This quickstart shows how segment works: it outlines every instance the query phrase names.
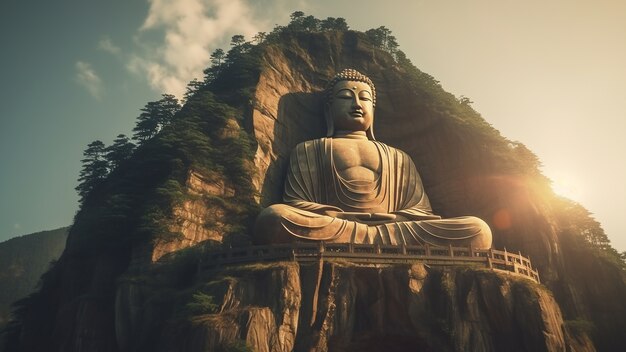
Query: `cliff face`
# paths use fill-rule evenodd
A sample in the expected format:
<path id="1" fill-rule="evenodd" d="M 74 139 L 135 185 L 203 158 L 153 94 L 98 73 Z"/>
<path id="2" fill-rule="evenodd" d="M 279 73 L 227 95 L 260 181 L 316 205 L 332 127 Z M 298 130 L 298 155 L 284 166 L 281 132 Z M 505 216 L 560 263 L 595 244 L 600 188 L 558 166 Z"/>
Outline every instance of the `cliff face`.
<path id="1" fill-rule="evenodd" d="M 229 56 L 232 62 L 221 69 L 214 80 L 189 99 L 172 125 L 137 150 L 133 157 L 87 198 L 70 233 L 67 250 L 47 276 L 40 291 L 24 302 L 6 336 L 10 350 L 45 351 L 102 351 L 227 349 L 244 342 L 261 351 L 324 350 L 395 350 L 587 350 L 619 350 L 625 345 L 626 289 L 624 271 L 579 242 L 557 216 L 548 181 L 538 172 L 538 160 L 522 145 L 503 138 L 468 105 L 443 90 L 432 77 L 370 45 L 361 33 L 349 32 L 295 33 L 284 33 L 270 42 Z M 247 244 L 250 240 L 250 226 L 258 209 L 280 199 L 288 154 L 297 143 L 325 135 L 320 91 L 335 72 L 349 66 L 370 75 L 378 93 L 374 131 L 377 139 L 407 152 L 414 160 L 436 213 L 446 216 L 478 215 L 493 228 L 495 245 L 529 255 L 553 297 L 545 288 L 489 272 L 457 269 L 444 270 L 426 269 L 421 266 L 360 267 L 334 263 L 319 268 L 287 264 L 230 268 L 209 272 L 198 271 L 206 251 L 214 246 Z"/>
<path id="2" fill-rule="evenodd" d="M 119 290 L 115 315 L 126 324 L 117 323 L 119 337 L 127 337 L 124 350 L 195 351 L 218 350 L 237 339 L 257 351 L 469 351 L 562 351 L 568 349 L 592 350 L 588 341 L 579 342 L 571 338 L 565 330 L 559 307 L 547 289 L 522 278 L 471 269 L 426 269 L 423 264 L 389 266 L 381 265 L 361 265 L 328 262 L 322 265 L 289 263 L 261 264 L 221 269 L 200 274 L 195 289 L 212 298 L 213 312 L 205 311 L 187 312 L 186 316 L 153 328 L 150 334 L 158 338 L 152 341 L 146 336 L 145 323 L 155 311 L 146 308 L 150 300 L 138 293 L 142 289 L 135 284 Z M 139 306 L 127 304 L 134 300 L 145 304 Z"/>
<path id="3" fill-rule="evenodd" d="M 25 297 L 34 291 L 40 278 L 49 268 L 51 262 L 59 258 L 65 246 L 68 228 L 62 228 L 54 230 L 40 232 L 17 237 L 0 243 L 0 289 L 0 329 L 8 322 L 11 309 L 10 305 L 19 299 Z"/>

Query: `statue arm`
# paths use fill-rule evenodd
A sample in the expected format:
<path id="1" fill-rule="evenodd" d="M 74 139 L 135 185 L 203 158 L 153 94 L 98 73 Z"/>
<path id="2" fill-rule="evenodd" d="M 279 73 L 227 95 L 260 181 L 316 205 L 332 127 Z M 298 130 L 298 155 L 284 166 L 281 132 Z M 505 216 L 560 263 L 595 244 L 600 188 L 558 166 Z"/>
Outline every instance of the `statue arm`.
<path id="1" fill-rule="evenodd" d="M 417 207 L 413 207 L 415 208 L 411 208 L 398 211 L 392 213 L 405 218 L 408 220 L 426 220 L 441 219 L 441 216 L 436 215 L 431 212 L 433 211 L 426 211 Z"/>
<path id="2" fill-rule="evenodd" d="M 321 159 L 319 154 L 322 153 L 322 146 L 318 140 L 302 142 L 296 146 L 291 154 L 284 190 L 283 199 L 284 203 L 290 206 L 319 214 L 332 216 L 331 214 L 344 212 L 341 208 L 322 203 L 323 196 L 326 191 L 323 182 L 323 177 Z"/>
<path id="3" fill-rule="evenodd" d="M 428 197 L 424 189 L 422 180 L 411 158 L 405 153 L 401 151 L 397 151 L 398 153 L 395 166 L 396 170 L 396 175 L 403 175 L 402 179 L 396 179 L 394 183 L 403 185 L 399 187 L 401 194 L 395 197 L 400 200 L 396 204 L 395 211 L 390 212 L 401 218 L 414 221 L 440 219 L 441 217 L 433 213 Z M 404 220 L 395 220 L 398 221 L 406 221 Z"/>

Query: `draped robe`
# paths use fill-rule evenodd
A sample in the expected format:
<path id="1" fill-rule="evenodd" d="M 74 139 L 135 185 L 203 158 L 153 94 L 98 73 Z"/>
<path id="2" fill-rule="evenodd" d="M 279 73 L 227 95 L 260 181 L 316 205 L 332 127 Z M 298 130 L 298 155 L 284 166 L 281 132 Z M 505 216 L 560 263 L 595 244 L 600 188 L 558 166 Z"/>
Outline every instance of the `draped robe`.
<path id="1" fill-rule="evenodd" d="M 256 225 L 255 238 L 258 243 L 277 243 L 301 240 L 318 240 L 343 243 L 373 243 L 398 245 L 402 244 L 465 245 L 472 243 L 476 247 L 489 248 L 491 244 L 491 232 L 488 225 L 479 218 L 468 216 L 445 219 L 433 214 L 429 201 L 414 163 L 406 153 L 376 141 L 369 141 L 375 144 L 380 162 L 380 168 L 377 178 L 370 182 L 345 179 L 337 170 L 333 158 L 333 138 L 323 138 L 300 143 L 292 152 L 284 188 L 283 203 L 270 206 L 260 214 Z M 370 213 L 391 213 L 399 216 L 403 220 L 369 221 L 349 220 L 326 215 L 326 211 Z"/>

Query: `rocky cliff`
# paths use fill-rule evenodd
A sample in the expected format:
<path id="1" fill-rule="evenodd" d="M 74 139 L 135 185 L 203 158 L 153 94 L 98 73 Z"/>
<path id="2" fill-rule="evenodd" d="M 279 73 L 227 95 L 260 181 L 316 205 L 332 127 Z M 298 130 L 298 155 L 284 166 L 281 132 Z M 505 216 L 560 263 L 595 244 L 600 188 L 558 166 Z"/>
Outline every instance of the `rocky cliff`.
<path id="1" fill-rule="evenodd" d="M 0 329 L 8 322 L 12 303 L 27 296 L 35 290 L 40 278 L 50 267 L 51 262 L 57 260 L 64 249 L 68 231 L 67 227 L 54 230 L 39 232 L 17 237 L 0 243 L 0 288 Z"/>
<path id="2" fill-rule="evenodd" d="M 405 57 L 378 49 L 361 33 L 348 31 L 306 32 L 277 31 L 260 45 L 233 48 L 224 64 L 211 72 L 215 75 L 191 96 L 172 124 L 142 146 L 87 197 L 70 232 L 67 249 L 53 269 L 47 273 L 40 291 L 23 302 L 5 336 L 9 349 L 31 351 L 98 351 L 234 349 L 249 344 L 262 351 L 375 349 L 384 345 L 395 350 L 588 350 L 620 350 L 626 343 L 626 301 L 626 281 L 623 267 L 583 240 L 580 225 L 572 222 L 539 170 L 537 158 L 521 144 L 505 139 L 465 102 L 444 91 L 434 78 L 416 69 Z M 490 272 L 458 269 L 430 270 L 421 266 L 361 267 L 335 263 L 323 265 L 323 270 L 286 263 L 269 266 L 250 266 L 207 272 L 198 269 L 206 249 L 249 244 L 250 227 L 259 208 L 279 200 L 289 150 L 299 142 L 324 135 L 320 91 L 336 71 L 349 66 L 370 75 L 378 91 L 374 132 L 378 140 L 408 152 L 419 170 L 436 213 L 446 216 L 476 215 L 486 220 L 494 230 L 495 245 L 528 254 L 540 271 L 545 288 Z"/>
<path id="3" fill-rule="evenodd" d="M 193 289 L 194 297 L 210 297 L 211 304 L 195 310 L 184 307 L 179 307 L 180 314 L 167 323 L 156 323 L 152 318 L 151 331 L 146 330 L 146 320 L 159 312 L 157 305 L 146 298 L 146 286 L 129 280 L 121 284 L 117 299 L 117 317 L 125 317 L 126 321 L 117 325 L 126 328 L 121 345 L 127 350 L 182 351 L 214 351 L 227 346 L 232 341 L 241 341 L 256 351 L 492 351 L 547 351 L 582 350 L 590 346 L 584 335 L 581 342 L 572 337 L 565 327 L 558 306 L 547 289 L 526 279 L 492 272 L 465 268 L 430 269 L 421 264 L 405 265 L 359 265 L 337 262 L 319 264 L 286 263 L 260 264 L 220 269 L 200 273 Z M 148 336 L 160 336 L 151 341 Z"/>

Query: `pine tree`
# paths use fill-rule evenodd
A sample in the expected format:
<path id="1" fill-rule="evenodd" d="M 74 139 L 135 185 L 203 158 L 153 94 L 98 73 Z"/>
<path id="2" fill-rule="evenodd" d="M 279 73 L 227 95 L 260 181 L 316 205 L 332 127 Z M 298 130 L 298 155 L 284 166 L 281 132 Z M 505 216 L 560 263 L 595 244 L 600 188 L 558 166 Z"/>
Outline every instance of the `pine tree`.
<path id="1" fill-rule="evenodd" d="M 139 141 L 139 145 L 153 137 L 164 127 L 170 124 L 175 114 L 179 111 L 181 107 L 177 99 L 172 94 L 162 94 L 163 98 L 158 101 L 152 102 L 148 102 L 141 110 L 142 112 L 138 118 L 136 126 L 133 130 L 133 139 Z"/>
<path id="2" fill-rule="evenodd" d="M 185 94 L 184 95 L 184 101 L 187 101 L 197 92 L 205 85 L 205 82 L 199 81 L 198 79 L 194 78 L 194 79 L 190 81 L 187 85 Z"/>
<path id="3" fill-rule="evenodd" d="M 245 37 L 242 35 L 235 35 L 233 36 L 232 36 L 230 45 L 234 47 L 237 47 L 243 45 L 245 42 Z"/>
<path id="4" fill-rule="evenodd" d="M 218 76 L 221 71 L 223 67 L 226 56 L 226 54 L 223 49 L 218 48 L 210 54 L 211 67 L 207 68 L 203 71 L 205 75 L 204 80 L 204 84 L 209 84 Z"/>
<path id="5" fill-rule="evenodd" d="M 119 134 L 114 141 L 112 145 L 105 148 L 105 157 L 109 164 L 111 171 L 116 168 L 125 160 L 129 158 L 135 148 L 135 144 L 131 142 L 127 136 L 123 134 Z"/>
<path id="6" fill-rule="evenodd" d="M 267 35 L 267 33 L 265 32 L 258 32 L 253 38 L 253 42 L 256 44 L 260 44 L 266 39 Z"/>
<path id="7" fill-rule="evenodd" d="M 211 63 L 214 66 L 220 66 L 222 63 L 225 57 L 225 53 L 223 49 L 219 48 L 218 48 L 210 55 Z"/>
<path id="8" fill-rule="evenodd" d="M 104 143 L 98 140 L 89 143 L 83 154 L 84 159 L 80 160 L 83 164 L 78 180 L 79 184 L 75 189 L 77 190 L 80 197 L 80 202 L 83 203 L 87 196 L 108 174 L 109 164 L 105 156 L 106 150 Z"/>
<path id="9" fill-rule="evenodd" d="M 345 19 L 340 17 L 340 18 L 329 17 L 324 20 L 321 21 L 319 25 L 321 31 L 322 30 L 330 30 L 345 31 L 349 30 L 349 27 Z"/>

